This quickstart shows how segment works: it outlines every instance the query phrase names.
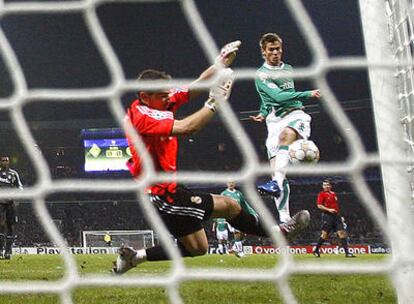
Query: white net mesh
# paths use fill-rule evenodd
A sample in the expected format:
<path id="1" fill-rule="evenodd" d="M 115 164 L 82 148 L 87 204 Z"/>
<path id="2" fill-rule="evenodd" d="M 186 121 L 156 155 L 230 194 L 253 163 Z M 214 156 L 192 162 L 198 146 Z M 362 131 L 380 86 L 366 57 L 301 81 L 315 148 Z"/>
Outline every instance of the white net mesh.
<path id="1" fill-rule="evenodd" d="M 413 27 L 414 9 L 414 5 L 412 1 L 386 1 L 389 24 L 390 39 L 393 49 L 393 56 L 396 63 L 400 63 L 396 71 L 397 85 L 401 114 L 401 122 L 404 127 L 404 140 L 407 144 L 408 155 L 413 155 L 414 151 L 413 130 L 414 129 L 413 120 L 414 88 L 413 60 L 414 52 L 414 31 Z M 414 167 L 412 162 L 408 168 L 410 175 L 410 181 L 412 190 L 414 191 Z"/>
<path id="2" fill-rule="evenodd" d="M 91 1 L 0 2 L 1 17 L 13 14 L 70 13 L 82 13 L 91 37 L 110 75 L 110 83 L 102 88 L 68 89 L 29 89 L 23 70 L 4 32 L 0 28 L 0 47 L 7 70 L 11 76 L 14 89 L 10 95 L 0 100 L 0 109 L 9 111 L 16 131 L 35 168 L 38 179 L 36 185 L 21 192 L 1 191 L 0 198 L 33 199 L 37 216 L 53 242 L 62 249 L 65 266 L 65 276 L 57 282 L 32 281 L 28 282 L 1 281 L 0 293 L 59 293 L 62 303 L 73 303 L 72 291 L 79 286 L 158 286 L 167 288 L 170 303 L 183 303 L 178 290 L 181 282 L 191 279 L 242 281 L 268 281 L 277 284 L 285 303 L 297 303 L 289 284 L 291 274 L 312 274 L 326 273 L 345 274 L 376 273 L 391 274 L 391 270 L 398 267 L 396 259 L 369 263 L 357 262 L 350 264 L 335 262 L 319 263 L 313 262 L 297 263 L 287 254 L 282 255 L 279 263 L 273 268 L 265 270 L 230 270 L 186 268 L 172 243 L 164 226 L 148 202 L 142 190 L 154 180 L 170 179 L 168 175 L 155 174 L 148 157 L 144 158 L 144 164 L 149 174 L 137 183 L 131 180 L 119 182 L 96 180 L 53 180 L 45 160 L 36 150 L 36 144 L 23 114 L 23 106 L 38 101 L 64 101 L 81 102 L 99 99 L 107 100 L 112 113 L 120 125 L 124 116 L 121 100 L 121 94 L 138 88 L 135 81 L 128 80 L 97 16 L 97 9 L 100 5 L 116 1 L 90 0 Z M 53 223 L 45 204 L 46 195 L 61 191 L 122 192 L 135 191 L 140 190 L 138 195 L 142 208 L 150 220 L 163 243 L 167 244 L 173 258 L 173 266 L 168 274 L 143 278 L 139 277 L 80 276 L 75 261 L 66 249 L 66 243 Z M 357 131 L 342 109 L 325 78 L 325 72 L 338 68 L 355 69 L 367 67 L 366 58 L 354 57 L 344 57 L 330 58 L 319 34 L 303 6 L 301 0 L 286 1 L 286 5 L 299 28 L 313 56 L 313 61 L 310 67 L 295 70 L 294 78 L 311 78 L 324 94 L 324 103 L 327 112 L 339 129 L 350 151 L 350 157 L 343 163 L 322 164 L 312 167 L 297 167 L 289 170 L 292 174 L 319 175 L 339 174 L 347 176 L 353 181 L 354 188 L 370 215 L 381 228 L 385 236 L 389 238 L 390 230 L 395 237 L 400 234 L 388 225 L 385 215 L 364 180 L 363 171 L 366 166 L 379 163 L 378 155 L 367 154 Z M 254 187 L 257 176 L 271 173 L 267 165 L 260 163 L 247 135 L 229 106 L 223 105 L 221 116 L 232 137 L 236 138 L 244 162 L 241 170 L 232 174 L 193 172 L 181 172 L 176 176 L 180 182 L 207 184 L 212 180 L 224 184 L 230 177 L 243 185 L 250 200 L 269 228 L 275 223 L 266 210 Z M 218 49 L 194 2 L 189 0 L 178 1 L 189 25 L 209 60 L 213 62 Z M 407 142 L 412 146 L 412 66 L 406 67 L 398 75 L 406 80 L 400 82 L 401 104 L 404 108 L 403 120 L 407 130 Z M 412 57 L 405 52 L 412 47 L 412 23 L 408 21 L 413 12 L 412 8 L 407 11 L 406 19 L 394 18 L 396 30 L 401 21 L 405 29 L 396 41 L 400 41 L 396 55 L 407 61 Z M 237 80 L 252 80 L 255 76 L 256 69 L 236 69 Z M 391 5 L 393 12 L 397 11 L 397 4 L 410 3 L 403 1 L 392 1 Z M 188 83 L 190 79 L 182 79 L 172 84 L 180 86 Z M 147 1 L 119 0 L 115 2 L 169 2 L 165 1 Z M 276 236 L 272 240 L 280 245 L 285 243 Z M 144 87 L 160 87 L 159 82 Z M 136 145 L 142 149 L 142 145 L 137 137 Z M 208 87 L 211 83 L 203 83 L 202 87 Z"/>

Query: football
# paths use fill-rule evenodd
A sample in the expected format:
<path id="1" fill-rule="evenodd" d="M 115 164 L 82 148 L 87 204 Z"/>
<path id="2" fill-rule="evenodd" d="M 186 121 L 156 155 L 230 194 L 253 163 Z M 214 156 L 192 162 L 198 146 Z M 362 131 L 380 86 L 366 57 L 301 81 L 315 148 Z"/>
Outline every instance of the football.
<path id="1" fill-rule="evenodd" d="M 316 163 L 319 161 L 320 153 L 318 148 L 314 142 L 310 140 L 300 139 L 292 143 L 289 147 L 289 151 L 290 161 L 292 164 L 296 164 L 300 162 L 309 163 Z"/>

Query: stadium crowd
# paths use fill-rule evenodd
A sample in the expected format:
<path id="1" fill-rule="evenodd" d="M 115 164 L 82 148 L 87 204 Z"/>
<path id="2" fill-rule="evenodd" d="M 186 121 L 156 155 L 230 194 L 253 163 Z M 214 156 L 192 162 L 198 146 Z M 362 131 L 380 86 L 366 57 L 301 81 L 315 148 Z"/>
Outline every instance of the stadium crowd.
<path id="1" fill-rule="evenodd" d="M 132 194 L 118 194 L 109 195 L 90 193 L 64 193 L 47 198 L 47 207 L 54 222 L 70 246 L 80 246 L 82 241 L 81 236 L 84 230 L 100 230 L 104 231 L 117 230 L 141 230 L 152 229 L 150 224 L 145 218 Z M 344 182 L 336 184 L 338 195 L 343 207 L 341 213 L 345 217 L 351 244 L 376 244 L 384 242 L 381 232 L 365 211 L 361 203 L 349 189 L 349 184 Z M 16 211 L 19 220 L 16 226 L 17 237 L 15 245 L 20 246 L 52 245 L 38 220 L 31 202 L 20 202 L 17 206 Z M 311 222 L 308 229 L 295 240 L 293 244 L 308 244 L 313 243 L 320 231 L 320 213 L 316 207 L 315 198 L 319 189 L 319 184 L 293 185 L 297 190 L 292 199 L 294 211 L 307 208 L 311 213 Z M 245 245 L 267 245 L 271 243 L 270 239 L 249 236 L 245 241 Z M 272 214 L 276 214 L 274 205 L 270 197 L 265 197 L 264 200 L 267 207 Z M 208 236 L 211 243 L 215 244 L 215 238 L 211 231 L 212 222 L 208 222 L 206 231 L 211 233 Z"/>
<path id="2" fill-rule="evenodd" d="M 151 229 L 141 211 L 132 212 L 138 205 L 133 194 L 128 194 L 61 193 L 46 198 L 51 216 L 70 245 L 80 245 L 82 230 L 128 230 Z M 41 128 L 42 137 L 35 135 L 40 150 L 47 162 L 53 179 L 72 178 L 90 179 L 95 178 L 130 179 L 128 172 L 112 172 L 88 173 L 84 171 L 84 155 L 79 129 L 60 129 L 58 133 Z M 196 137 L 189 137 L 182 140 L 179 152 L 187 157 L 179 157 L 179 166 L 182 170 L 229 171 L 241 169 L 243 162 L 243 158 L 236 143 L 232 140 L 225 127 L 214 121 L 217 136 L 209 136 L 208 132 L 201 131 Z M 351 243 L 383 243 L 383 237 L 365 210 L 361 201 L 354 193 L 349 180 L 342 176 L 331 177 L 342 206 L 342 214 L 346 220 Z M 294 242 L 304 244 L 313 243 L 320 231 L 320 213 L 317 209 L 315 200 L 324 176 L 290 176 L 292 190 L 291 205 L 292 213 L 302 209 L 308 209 L 312 215 L 310 227 Z M 16 226 L 16 245 L 30 245 L 50 243 L 34 213 L 32 202 L 20 202 L 16 210 L 19 220 Z M 37 183 L 37 175 L 29 158 L 24 154 L 25 149 L 9 151 L 12 167 L 18 170 L 25 189 Z M 345 159 L 347 153 L 339 137 L 317 139 L 317 143 L 323 153 L 322 158 L 324 162 L 334 161 Z M 254 125 L 248 125 L 246 130 L 262 162 L 266 163 L 265 147 L 262 140 L 265 130 Z M 364 174 L 372 192 L 379 202 L 384 202 L 381 185 L 381 177 L 378 168 L 367 168 Z M 264 197 L 264 201 L 272 214 L 278 214 L 270 197 Z M 244 243 L 266 243 L 270 240 L 249 237 Z M 218 193 L 225 189 L 224 185 L 212 185 L 210 189 L 202 189 Z M 214 235 L 209 235 L 210 242 L 215 242 Z M 375 143 L 370 143 L 367 149 L 372 150 Z M 5 136 L 5 144 L 13 139 Z M 216 157 L 211 158 L 212 151 Z"/>

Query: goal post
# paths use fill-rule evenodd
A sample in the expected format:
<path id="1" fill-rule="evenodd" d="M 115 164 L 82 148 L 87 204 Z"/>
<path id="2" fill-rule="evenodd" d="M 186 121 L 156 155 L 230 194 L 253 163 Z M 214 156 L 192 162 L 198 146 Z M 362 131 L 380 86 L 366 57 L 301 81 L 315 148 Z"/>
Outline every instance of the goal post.
<path id="1" fill-rule="evenodd" d="M 411 256 L 414 251 L 413 226 L 413 213 L 412 172 L 410 163 L 414 156 L 412 148 L 412 119 L 412 110 L 414 101 L 412 56 L 413 44 L 412 20 L 413 10 L 407 0 L 387 0 L 383 1 L 373 0 L 360 0 L 360 7 L 366 53 L 369 64 L 369 77 L 377 136 L 381 169 L 388 222 L 388 226 L 390 233 L 394 267 L 392 278 L 396 291 L 399 303 L 411 303 L 414 298 L 414 276 Z M 394 67 L 388 63 L 395 63 Z"/>
<path id="2" fill-rule="evenodd" d="M 115 247 L 119 247 L 120 245 L 125 243 L 136 248 L 146 248 L 154 246 L 155 243 L 154 238 L 154 234 L 153 230 L 96 230 L 94 231 L 82 231 L 82 243 L 84 248 L 89 247 L 104 247 L 108 245 L 104 239 L 105 235 L 109 235 L 111 238 L 111 246 Z"/>

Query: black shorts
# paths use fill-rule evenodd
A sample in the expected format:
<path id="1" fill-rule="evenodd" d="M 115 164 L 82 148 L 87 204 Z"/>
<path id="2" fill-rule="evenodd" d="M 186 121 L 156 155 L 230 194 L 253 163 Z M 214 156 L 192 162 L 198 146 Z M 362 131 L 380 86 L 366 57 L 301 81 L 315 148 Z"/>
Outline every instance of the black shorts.
<path id="1" fill-rule="evenodd" d="M 322 226 L 321 230 L 328 232 L 328 233 L 332 231 L 335 232 L 339 231 L 344 229 L 343 223 L 341 218 L 338 214 L 328 213 L 322 213 Z"/>
<path id="2" fill-rule="evenodd" d="M 7 225 L 5 226 L 10 226 L 14 224 L 15 222 L 16 217 L 15 214 L 15 210 L 14 203 L 11 201 L 6 201 L 8 202 L 2 201 L 0 201 L 0 224 Z"/>
<path id="3" fill-rule="evenodd" d="M 178 186 L 176 193 L 170 195 L 174 202 L 169 204 L 164 196 L 150 195 L 150 199 L 152 203 L 157 209 L 163 221 L 172 235 L 176 238 L 182 237 L 197 231 L 203 228 L 202 222 L 209 219 L 213 211 L 214 204 L 212 194 L 207 193 L 194 192 L 184 187 Z"/>

